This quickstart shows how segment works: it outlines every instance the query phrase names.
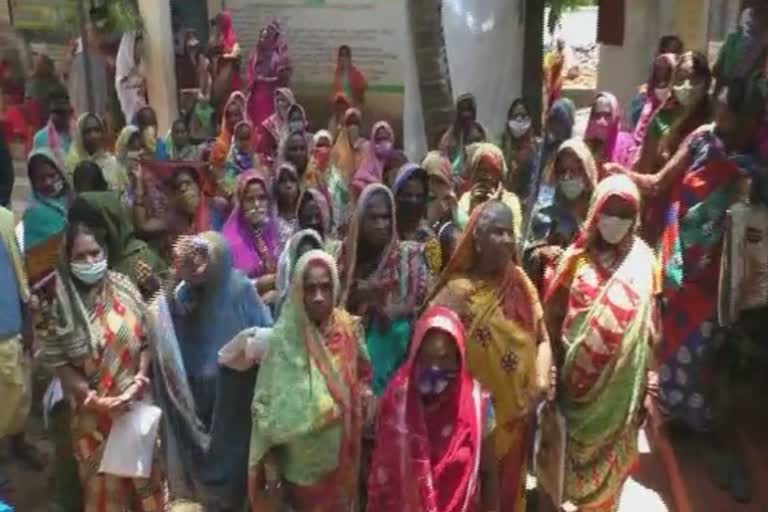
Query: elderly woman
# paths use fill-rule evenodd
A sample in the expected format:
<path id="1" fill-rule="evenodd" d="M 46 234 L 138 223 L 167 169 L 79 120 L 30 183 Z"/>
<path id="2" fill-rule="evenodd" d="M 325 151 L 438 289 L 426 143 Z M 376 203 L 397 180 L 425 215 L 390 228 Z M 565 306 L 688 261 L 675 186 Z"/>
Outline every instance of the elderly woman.
<path id="1" fill-rule="evenodd" d="M 148 512 L 163 511 L 167 505 L 161 467 L 157 460 L 153 461 L 149 478 L 126 478 L 98 471 L 114 417 L 124 413 L 149 390 L 150 350 L 146 328 L 146 309 L 138 290 L 123 275 L 107 271 L 107 245 L 88 227 L 77 222 L 69 227 L 62 265 L 58 273 L 55 302 L 51 310 L 43 313 L 45 320 L 41 325 L 45 332 L 42 358 L 60 379 L 72 404 L 72 427 L 73 443 L 83 489 L 85 510 L 99 512 L 118 512 L 128 509 Z"/>
<path id="2" fill-rule="evenodd" d="M 223 235 L 231 247 L 234 267 L 243 273 L 254 282 L 257 290 L 267 304 L 273 304 L 276 299 L 276 276 L 278 260 L 282 246 L 280 242 L 278 224 L 273 215 L 272 201 L 269 192 L 267 177 L 260 171 L 252 170 L 240 175 L 235 208 L 223 229 Z"/>
<path id="3" fill-rule="evenodd" d="M 323 248 L 330 254 L 335 257 L 339 255 L 341 248 L 341 242 L 336 238 L 332 224 L 332 219 L 329 202 L 325 194 L 321 191 L 315 188 L 307 188 L 301 195 L 298 203 L 297 214 L 297 228 L 301 230 L 311 229 L 320 235 L 323 244 Z"/>
<path id="4" fill-rule="evenodd" d="M 655 298 L 660 290 L 654 252 L 638 237 L 640 196 L 636 186 L 625 176 L 612 176 L 602 181 L 595 191 L 588 216 L 578 239 L 567 250 L 547 293 L 547 324 L 559 367 L 559 383 L 556 403 L 565 418 L 566 427 L 565 484 L 563 502 L 570 502 L 582 510 L 617 511 L 624 482 L 638 459 L 637 439 L 643 416 L 647 377 L 654 339 L 658 332 L 658 309 Z M 542 439 L 543 444 L 559 442 L 555 440 Z M 558 430 L 543 428 L 544 433 Z"/>
<path id="5" fill-rule="evenodd" d="M 471 158 L 469 168 L 469 190 L 462 195 L 458 205 L 458 221 L 460 225 L 465 226 L 474 208 L 485 202 L 492 196 L 498 193 L 502 202 L 508 205 L 513 213 L 513 218 L 516 240 L 522 236 L 522 212 L 519 200 L 515 194 L 503 188 L 503 181 L 507 171 L 503 153 L 498 147 L 492 144 L 484 143 L 478 145 Z"/>
<path id="6" fill-rule="evenodd" d="M 531 417 L 539 397 L 545 393 L 550 385 L 551 351 L 543 317 L 543 312 L 536 290 L 516 261 L 516 249 L 513 213 L 507 205 L 497 200 L 490 200 L 476 208 L 457 248 L 434 289 L 430 304 L 444 306 L 455 311 L 461 318 L 467 333 L 467 359 L 470 372 L 492 396 L 498 426 L 495 432 L 494 447 L 501 492 L 498 511 L 525 512 L 525 480 L 532 430 Z"/>
<path id="7" fill-rule="evenodd" d="M 358 201 L 353 219 L 339 259 L 343 288 L 342 301 L 351 313 L 362 317 L 366 328 L 368 348 L 374 368 L 373 392 L 381 393 L 399 366 L 406 358 L 414 312 L 422 305 L 427 292 L 429 273 L 421 246 L 410 242 L 401 242 L 397 234 L 395 202 L 390 190 L 381 184 L 371 184 L 364 190 Z"/>
<path id="8" fill-rule="evenodd" d="M 333 512 L 359 509 L 360 461 L 364 402 L 369 394 L 370 370 L 359 320 L 337 305 L 341 291 L 338 273 L 334 259 L 322 251 L 312 250 L 301 257 L 296 266 L 289 298 L 274 329 L 272 342 L 259 370 L 252 405 L 253 429 L 251 434 L 249 492 L 252 510 L 259 512 L 288 509 Z M 272 494 L 265 491 L 267 481 L 265 468 L 268 464 L 275 468 L 284 492 Z"/>
<path id="9" fill-rule="evenodd" d="M 277 274 L 277 285 L 278 299 L 276 311 L 277 311 L 276 317 L 279 317 L 279 313 L 287 298 L 291 287 L 291 283 L 296 265 L 301 256 L 311 250 L 324 250 L 323 245 L 323 241 L 317 231 L 313 229 L 302 229 L 293 235 L 289 240 L 279 259 Z"/>
<path id="10" fill-rule="evenodd" d="M 584 136 L 584 140 L 590 148 L 598 164 L 601 176 L 605 175 L 603 168 L 604 164 L 613 163 L 623 165 L 627 163 L 632 143 L 632 137 L 630 133 L 623 131 L 623 115 L 617 99 L 613 94 L 604 91 L 598 93 L 594 99 L 586 132 Z"/>
<path id="11" fill-rule="evenodd" d="M 126 193 L 129 187 L 129 178 L 124 168 L 120 166 L 115 156 L 106 150 L 105 138 L 106 134 L 106 127 L 102 120 L 94 114 L 84 113 L 77 119 L 73 142 L 66 160 L 66 168 L 70 177 L 79 163 L 84 160 L 91 160 L 98 164 L 102 170 L 104 177 L 112 190 L 122 193 Z"/>
<path id="12" fill-rule="evenodd" d="M 162 296 L 153 302 L 150 312 L 158 362 L 155 371 L 157 397 L 164 412 L 166 457 L 168 469 L 170 493 L 175 497 L 191 499 L 201 504 L 205 511 L 233 512 L 242 510 L 246 495 L 248 448 L 251 425 L 250 415 L 244 413 L 251 403 L 256 376 L 256 369 L 239 372 L 219 365 L 218 354 L 221 348 L 247 327 L 271 327 L 271 315 L 259 298 L 251 282 L 232 266 L 232 258 L 226 240 L 212 231 L 185 238 L 177 244 L 175 270 L 180 282 L 169 297 Z"/>

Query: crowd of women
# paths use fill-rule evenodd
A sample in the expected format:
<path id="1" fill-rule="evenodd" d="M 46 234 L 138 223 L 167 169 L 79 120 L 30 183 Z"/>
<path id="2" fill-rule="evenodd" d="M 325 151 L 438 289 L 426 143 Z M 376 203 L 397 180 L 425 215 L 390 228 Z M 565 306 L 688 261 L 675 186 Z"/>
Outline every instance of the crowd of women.
<path id="1" fill-rule="evenodd" d="M 290 62 L 278 24 L 263 29 L 244 94 L 235 88 L 221 108 L 219 134 L 209 146 L 193 144 L 187 117 L 174 123 L 167 137 L 158 138 L 155 111 L 139 104 L 111 151 L 105 125 L 95 113 L 81 114 L 70 133 L 67 92 L 51 91 L 50 121 L 37 138 L 27 163 L 33 194 L 16 234 L 4 227 L 0 266 L 21 276 L 20 257 L 26 258 L 29 282 L 20 278 L 16 302 L 31 312 L 39 355 L 57 378 L 46 411 L 55 443 L 55 502 L 62 511 L 163 510 L 169 500 L 191 500 L 207 511 L 274 510 L 317 511 L 525 511 L 527 475 L 539 473 L 541 501 L 591 511 L 617 511 L 622 489 L 638 460 L 638 434 L 649 407 L 699 433 L 714 451 L 722 412 L 712 400 L 716 362 L 725 344 L 718 316 L 721 263 L 729 209 L 733 203 L 758 204 L 765 199 L 765 37 L 768 9 L 755 7 L 713 70 L 698 52 L 661 48 L 638 98 L 636 123 L 625 118 L 614 94 L 597 93 L 584 137 L 573 137 L 575 110 L 569 99 L 557 99 L 546 114 L 543 138 L 537 135 L 526 99 L 514 100 L 498 140 L 479 123 L 472 95 L 458 97 L 455 121 L 423 161 L 412 161 L 396 148 L 396 133 L 387 122 L 364 119 L 365 76 L 352 65 L 350 48 L 340 48 L 332 121 L 316 132 L 290 88 Z M 113 424 L 140 402 L 152 401 L 162 409 L 162 427 L 149 476 L 129 477 L 98 470 Z M 21 317 L 4 306 L 0 331 L 21 338 Z M 747 482 L 734 470 L 727 485 L 735 498 L 748 500 Z"/>

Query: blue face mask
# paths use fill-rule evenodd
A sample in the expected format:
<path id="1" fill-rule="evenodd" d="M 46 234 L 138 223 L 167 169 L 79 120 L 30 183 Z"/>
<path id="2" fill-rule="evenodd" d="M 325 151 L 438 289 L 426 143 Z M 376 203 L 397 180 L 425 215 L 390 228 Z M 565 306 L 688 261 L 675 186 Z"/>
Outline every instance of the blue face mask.
<path id="1" fill-rule="evenodd" d="M 105 258 L 95 262 L 74 262 L 70 263 L 70 269 L 74 277 L 86 285 L 94 285 L 103 279 L 106 274 L 108 269 L 107 261 Z"/>
<path id="2" fill-rule="evenodd" d="M 437 395 L 443 392 L 448 386 L 458 375 L 458 370 L 452 370 L 444 369 L 434 366 L 430 366 L 421 369 L 419 376 L 419 390 L 422 395 Z"/>

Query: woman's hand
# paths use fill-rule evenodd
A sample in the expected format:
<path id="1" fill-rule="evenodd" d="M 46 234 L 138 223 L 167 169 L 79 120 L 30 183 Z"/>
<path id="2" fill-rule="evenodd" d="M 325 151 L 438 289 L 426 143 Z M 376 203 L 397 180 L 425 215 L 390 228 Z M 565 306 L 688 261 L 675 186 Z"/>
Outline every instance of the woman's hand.
<path id="1" fill-rule="evenodd" d="M 276 289 L 276 280 L 277 276 L 275 272 L 270 274 L 266 274 L 256 278 L 255 282 L 257 290 L 260 294 L 264 294 L 268 292 Z"/>
<path id="2" fill-rule="evenodd" d="M 86 397 L 83 403 L 85 409 L 98 413 L 114 417 L 122 414 L 128 410 L 130 405 L 130 397 L 125 394 L 114 397 L 99 397 L 95 391 L 91 390 Z"/>

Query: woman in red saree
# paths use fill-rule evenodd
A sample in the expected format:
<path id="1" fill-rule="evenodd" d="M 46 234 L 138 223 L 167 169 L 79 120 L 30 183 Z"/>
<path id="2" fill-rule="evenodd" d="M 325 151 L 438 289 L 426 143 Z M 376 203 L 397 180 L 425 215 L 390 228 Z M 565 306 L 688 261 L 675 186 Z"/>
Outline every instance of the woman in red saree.
<path id="1" fill-rule="evenodd" d="M 508 512 L 524 512 L 526 508 L 525 483 L 532 428 L 531 414 L 538 400 L 550 387 L 551 352 L 538 293 L 517 262 L 512 212 L 504 203 L 493 198 L 475 209 L 459 244 L 433 291 L 431 305 L 441 305 L 456 311 L 461 318 L 467 333 L 467 361 L 470 372 L 491 394 L 497 420 L 494 438 L 495 460 L 498 466 L 501 493 L 499 509 Z"/>
<path id="2" fill-rule="evenodd" d="M 335 73 L 334 86 L 335 95 L 343 94 L 346 98 L 352 102 L 352 106 L 361 108 L 365 99 L 365 93 L 368 86 L 367 80 L 365 76 L 352 62 L 351 48 L 346 45 L 341 45 L 338 50 L 337 64 Z"/>
<path id="3" fill-rule="evenodd" d="M 214 18 L 211 24 L 215 30 L 212 36 L 211 46 L 214 51 L 214 56 L 212 60 L 212 87 L 211 102 L 215 107 L 221 105 L 233 92 L 242 90 L 242 80 L 240 75 L 239 66 L 241 55 L 241 49 L 238 42 L 231 14 L 227 11 L 223 11 Z"/>
<path id="4" fill-rule="evenodd" d="M 377 443 L 369 476 L 367 512 L 387 512 L 397 510 L 409 510 L 429 512 L 470 512 L 499 509 L 493 482 L 487 479 L 480 483 L 481 464 L 486 426 L 485 415 L 489 402 L 484 398 L 480 384 L 472 377 L 468 368 L 464 328 L 458 315 L 448 308 L 438 306 L 428 309 L 417 323 L 408 358 L 387 388 L 379 404 L 376 434 Z M 481 509 L 479 496 L 481 488 L 485 498 Z"/>
<path id="5" fill-rule="evenodd" d="M 248 63 L 248 112 L 250 121 L 257 127 L 274 112 L 274 94 L 277 87 L 287 85 L 290 74 L 290 63 L 288 57 L 281 49 L 285 46 L 282 40 L 282 35 L 278 24 L 273 24 L 268 27 L 263 28 L 260 33 L 256 48 Z"/>

